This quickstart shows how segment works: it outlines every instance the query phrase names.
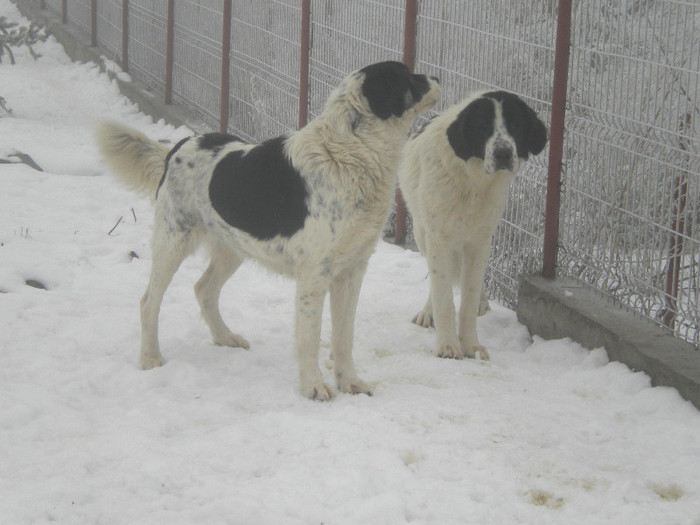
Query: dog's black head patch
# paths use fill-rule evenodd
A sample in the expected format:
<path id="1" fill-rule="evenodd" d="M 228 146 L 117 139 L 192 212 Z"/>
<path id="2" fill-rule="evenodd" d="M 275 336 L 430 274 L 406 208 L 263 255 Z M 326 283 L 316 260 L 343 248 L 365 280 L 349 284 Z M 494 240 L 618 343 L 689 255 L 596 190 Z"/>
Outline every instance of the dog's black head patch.
<path id="1" fill-rule="evenodd" d="M 529 106 L 514 94 L 502 91 L 495 91 L 484 94 L 467 105 L 447 129 L 448 140 L 455 154 L 465 160 L 474 157 L 485 160 L 487 144 L 498 133 L 506 133 L 515 145 L 517 156 L 525 160 L 532 154 L 539 154 L 545 146 L 547 139 L 546 127 Z M 496 102 L 501 103 L 501 119 L 497 119 Z"/>
<path id="2" fill-rule="evenodd" d="M 400 117 L 408 109 L 420 101 L 430 89 L 430 84 L 426 75 L 411 74 L 407 66 L 399 62 L 389 61 L 374 64 L 364 67 L 359 71 L 365 74 L 362 86 L 362 92 L 368 102 L 370 109 L 378 118 L 385 120 L 393 116 Z"/>
<path id="3" fill-rule="evenodd" d="M 262 143 L 245 152 L 237 150 L 224 156 L 215 167 L 210 184 L 209 191 L 210 200 L 215 211 L 230 225 L 247 233 L 260 240 L 268 240 L 277 236 L 290 237 L 303 227 L 309 213 L 306 203 L 308 193 L 305 183 L 300 174 L 289 161 L 284 152 L 285 137 L 280 137 Z"/>
<path id="4" fill-rule="evenodd" d="M 503 91 L 486 92 L 484 96 L 501 102 L 504 121 L 509 134 L 513 137 L 516 144 L 518 157 L 527 159 L 529 154 L 538 155 L 544 148 L 547 141 L 547 131 L 545 125 L 538 117 L 534 110 L 527 105 L 524 101 L 514 94 Z"/>
<path id="5" fill-rule="evenodd" d="M 484 98 L 478 98 L 461 111 L 457 117 L 447 130 L 448 140 L 455 154 L 465 160 L 474 157 L 484 160 L 486 144 L 493 134 L 495 122 L 495 107 L 492 101 Z"/>

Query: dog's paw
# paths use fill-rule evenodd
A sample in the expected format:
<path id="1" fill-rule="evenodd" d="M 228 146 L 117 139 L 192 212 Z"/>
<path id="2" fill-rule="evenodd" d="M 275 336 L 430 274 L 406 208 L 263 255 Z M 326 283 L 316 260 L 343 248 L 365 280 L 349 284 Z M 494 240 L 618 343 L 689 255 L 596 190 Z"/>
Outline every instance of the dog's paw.
<path id="1" fill-rule="evenodd" d="M 366 394 L 369 396 L 373 396 L 370 387 L 363 381 L 356 376 L 349 379 L 337 374 L 338 387 L 341 392 L 351 394 Z"/>
<path id="2" fill-rule="evenodd" d="M 471 358 L 475 358 L 478 356 L 480 359 L 485 361 L 490 360 L 489 354 L 485 347 L 478 345 L 470 346 L 464 348 L 464 352 L 467 357 Z"/>
<path id="3" fill-rule="evenodd" d="M 215 345 L 237 348 L 250 349 L 250 344 L 246 339 L 239 335 L 235 334 L 231 332 L 227 332 L 229 333 L 215 337 L 213 341 Z"/>
<path id="4" fill-rule="evenodd" d="M 458 344 L 447 344 L 438 348 L 437 356 L 441 358 L 454 359 L 462 359 L 466 356 Z"/>
<path id="5" fill-rule="evenodd" d="M 159 353 L 154 355 L 142 355 L 140 361 L 142 370 L 148 370 L 162 366 L 166 363 L 164 359 Z"/>
<path id="6" fill-rule="evenodd" d="M 417 325 L 425 328 L 429 328 L 434 327 L 434 322 L 432 314 L 427 313 L 421 310 L 412 320 L 412 322 Z"/>
<path id="7" fill-rule="evenodd" d="M 335 397 L 335 392 L 333 388 L 321 381 L 313 383 L 306 385 L 302 385 L 301 389 L 301 393 L 306 397 L 313 400 L 323 401 L 327 401 Z"/>
<path id="8" fill-rule="evenodd" d="M 486 314 L 487 312 L 491 310 L 488 300 L 484 298 L 482 298 L 479 303 L 478 316 L 482 316 Z"/>

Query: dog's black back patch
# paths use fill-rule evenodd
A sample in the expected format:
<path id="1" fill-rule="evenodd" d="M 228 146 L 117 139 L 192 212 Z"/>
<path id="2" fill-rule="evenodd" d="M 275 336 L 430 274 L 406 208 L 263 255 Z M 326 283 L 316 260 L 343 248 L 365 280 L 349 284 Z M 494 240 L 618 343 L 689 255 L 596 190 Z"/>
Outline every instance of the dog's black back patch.
<path id="1" fill-rule="evenodd" d="M 419 75 L 411 74 L 407 66 L 403 63 L 392 61 L 370 64 L 360 70 L 365 76 L 362 87 L 362 93 L 368 101 L 371 110 L 379 119 L 386 120 L 392 116 L 399 117 L 410 107 L 421 100 L 430 88 L 426 75 Z"/>
<path id="2" fill-rule="evenodd" d="M 465 160 L 474 157 L 484 160 L 486 143 L 494 132 L 495 108 L 493 101 L 485 98 L 478 98 L 461 111 L 458 116 L 447 129 L 448 142 L 456 155 Z"/>
<path id="3" fill-rule="evenodd" d="M 217 154 L 219 150 L 226 145 L 232 142 L 239 142 L 244 143 L 246 142 L 236 136 L 223 133 L 213 132 L 215 133 L 208 133 L 200 136 L 198 144 L 201 150 L 210 150 Z"/>
<path id="4" fill-rule="evenodd" d="M 504 91 L 485 92 L 484 96 L 501 102 L 503 115 L 507 130 L 516 143 L 518 157 L 527 159 L 529 154 L 538 154 L 544 149 L 547 139 L 547 131 L 545 125 L 538 117 L 534 110 L 515 94 Z"/>
<path id="5" fill-rule="evenodd" d="M 309 213 L 306 203 L 308 193 L 305 183 L 300 174 L 292 165 L 284 153 L 285 137 L 279 137 L 259 144 L 247 152 L 235 151 L 224 156 L 215 167 L 209 187 L 209 195 L 213 208 L 228 224 L 249 234 L 260 240 L 268 240 L 277 236 L 290 237 L 303 227 Z"/>

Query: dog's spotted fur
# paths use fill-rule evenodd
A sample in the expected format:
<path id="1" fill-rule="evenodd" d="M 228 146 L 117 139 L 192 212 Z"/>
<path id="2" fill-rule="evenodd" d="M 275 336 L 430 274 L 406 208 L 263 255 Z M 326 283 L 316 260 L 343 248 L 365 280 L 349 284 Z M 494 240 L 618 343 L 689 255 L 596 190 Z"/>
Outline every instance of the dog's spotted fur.
<path id="1" fill-rule="evenodd" d="M 482 294 L 483 277 L 489 253 L 491 237 L 502 214 L 509 183 L 529 155 L 540 153 L 546 144 L 547 130 L 533 110 L 515 95 L 501 91 L 488 91 L 475 94 L 437 116 L 406 143 L 399 169 L 399 182 L 413 219 L 414 233 L 418 246 L 428 261 L 431 289 L 426 305 L 412 320 L 423 327 L 435 326 L 437 334 L 437 352 L 440 357 L 458 358 L 479 356 L 483 359 L 489 359 L 488 351 L 479 343 L 476 330 L 477 313 L 487 310 L 488 304 Z M 461 292 L 458 327 L 455 326 L 455 310 L 452 293 L 452 282 L 460 282 Z"/>
<path id="2" fill-rule="evenodd" d="M 346 393 L 370 393 L 368 385 L 356 376 L 351 352 L 355 311 L 364 270 L 391 207 L 400 150 L 416 115 L 430 108 L 438 99 L 440 90 L 436 79 L 411 74 L 401 63 L 385 62 L 368 66 L 348 75 L 329 97 L 323 113 L 301 130 L 253 146 L 233 136 L 216 133 L 186 139 L 171 150 L 133 130 L 114 123 L 103 123 L 98 131 L 98 141 L 105 160 L 126 184 L 156 197 L 152 271 L 141 305 L 142 338 L 141 363 L 144 369 L 164 364 L 158 345 L 157 324 L 162 297 L 181 261 L 202 243 L 209 248 L 212 262 L 194 289 L 215 344 L 248 348 L 248 341 L 230 331 L 221 318 L 218 305 L 221 288 L 246 257 L 253 258 L 265 266 L 297 280 L 295 336 L 302 394 L 322 401 L 333 396 L 334 390 L 323 382 L 318 364 L 322 308 L 326 293 L 330 291 L 333 351 L 338 388 Z"/>

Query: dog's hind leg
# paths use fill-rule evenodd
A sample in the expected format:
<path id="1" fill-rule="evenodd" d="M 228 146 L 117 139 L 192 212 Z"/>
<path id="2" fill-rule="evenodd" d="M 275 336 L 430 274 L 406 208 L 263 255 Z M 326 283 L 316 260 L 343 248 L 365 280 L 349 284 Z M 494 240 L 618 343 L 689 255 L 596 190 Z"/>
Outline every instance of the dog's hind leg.
<path id="1" fill-rule="evenodd" d="M 313 278 L 298 279 L 296 295 L 295 333 L 296 351 L 299 367 L 301 393 L 309 398 L 323 401 L 331 399 L 335 394 L 332 388 L 323 382 L 318 362 L 323 305 L 327 288 Z"/>
<path id="2" fill-rule="evenodd" d="M 199 303 L 202 315 L 210 330 L 214 344 L 222 346 L 249 348 L 249 342 L 239 335 L 232 333 L 223 320 L 220 313 L 219 304 L 220 293 L 223 286 L 244 260 L 232 251 L 227 250 L 215 245 L 211 250 L 211 262 L 206 270 L 195 286 L 195 294 Z"/>
<path id="3" fill-rule="evenodd" d="M 433 301 L 432 294 L 428 292 L 428 299 L 425 303 L 425 305 L 421 311 L 416 314 L 413 318 L 413 323 L 424 328 L 431 328 L 435 326 L 435 322 L 433 320 Z"/>
<path id="4" fill-rule="evenodd" d="M 332 325 L 332 346 L 335 363 L 335 373 L 339 389 L 343 392 L 355 394 L 362 393 L 372 395 L 369 386 L 357 376 L 352 355 L 355 314 L 363 277 L 366 269 L 366 262 L 342 272 L 335 278 L 330 287 L 330 305 Z"/>
<path id="5" fill-rule="evenodd" d="M 413 323 L 426 328 L 434 327 L 432 296 L 429 292 L 428 298 L 422 310 L 416 314 L 412 320 Z M 425 230 L 421 223 L 417 219 L 414 215 L 414 238 L 421 253 L 426 257 L 425 234 Z"/>
<path id="6" fill-rule="evenodd" d="M 430 291 L 426 303 L 421 311 L 415 315 L 412 321 L 413 323 L 426 328 L 430 328 L 435 326 L 433 311 L 433 281 L 431 278 L 430 287 Z M 450 265 L 448 273 L 452 282 L 458 281 L 461 262 L 459 254 L 453 253 L 450 259 Z M 422 253 L 426 253 L 424 250 Z"/>
<path id="7" fill-rule="evenodd" d="M 482 283 L 482 288 L 479 305 L 478 314 L 480 316 L 484 315 L 491 310 L 486 294 L 485 289 L 486 288 L 485 283 Z"/>
<path id="8" fill-rule="evenodd" d="M 432 295 L 433 294 L 429 293 L 426 303 L 421 311 L 416 314 L 412 320 L 413 323 L 426 328 L 434 327 L 433 309 L 432 302 Z"/>
<path id="9" fill-rule="evenodd" d="M 149 369 L 163 365 L 165 361 L 160 352 L 158 338 L 158 319 L 163 296 L 173 277 L 182 262 L 192 251 L 191 235 L 179 232 L 166 232 L 164 223 L 157 216 L 152 245 L 152 261 L 151 272 L 146 291 L 141 300 L 141 352 L 140 361 L 143 369 Z"/>
<path id="10" fill-rule="evenodd" d="M 429 248 L 428 265 L 430 273 L 431 294 L 437 342 L 437 353 L 439 357 L 461 359 L 464 355 L 457 339 L 457 334 L 455 322 L 455 311 L 452 290 L 454 275 L 455 256 L 447 246 L 431 242 Z"/>

